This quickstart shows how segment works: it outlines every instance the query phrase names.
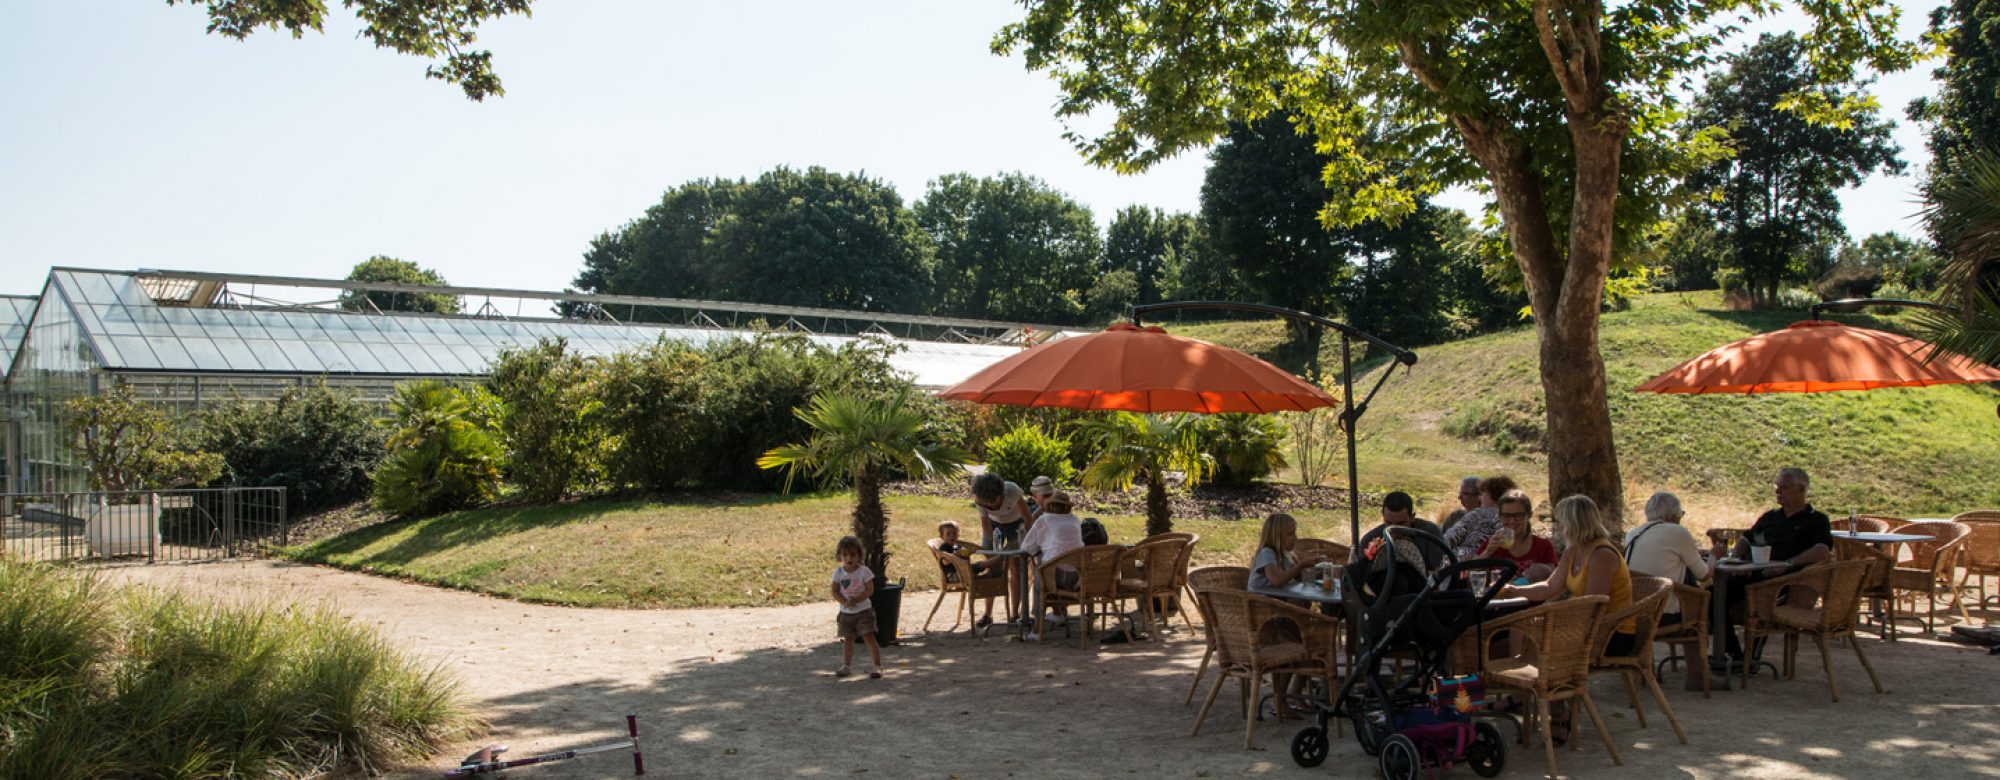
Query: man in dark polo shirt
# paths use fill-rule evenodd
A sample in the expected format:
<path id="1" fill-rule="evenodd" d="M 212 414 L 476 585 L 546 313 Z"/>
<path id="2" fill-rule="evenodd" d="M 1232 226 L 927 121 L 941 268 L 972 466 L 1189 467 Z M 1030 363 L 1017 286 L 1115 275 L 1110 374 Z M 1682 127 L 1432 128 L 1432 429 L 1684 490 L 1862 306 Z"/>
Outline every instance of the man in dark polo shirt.
<path id="1" fill-rule="evenodd" d="M 1733 552 L 1735 558 L 1748 560 L 1753 541 L 1769 546 L 1771 561 L 1788 563 L 1788 572 L 1826 560 L 1832 549 L 1831 522 L 1827 515 L 1814 509 L 1807 500 L 1809 477 L 1802 469 L 1788 467 L 1778 471 L 1774 486 L 1778 507 L 1761 515 L 1752 528 L 1737 544 Z M 1746 577 L 1731 578 L 1726 596 L 1729 613 L 1737 612 L 1744 601 L 1744 589 L 1753 579 Z M 1733 658 L 1740 658 L 1742 654 L 1738 637 L 1732 626 L 1725 626 L 1728 654 Z"/>

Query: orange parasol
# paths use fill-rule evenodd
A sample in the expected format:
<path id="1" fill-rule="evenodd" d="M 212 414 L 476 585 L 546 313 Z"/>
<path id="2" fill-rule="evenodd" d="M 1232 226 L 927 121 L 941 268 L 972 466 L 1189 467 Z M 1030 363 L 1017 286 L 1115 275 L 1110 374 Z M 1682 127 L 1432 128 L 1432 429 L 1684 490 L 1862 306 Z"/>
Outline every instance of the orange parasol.
<path id="1" fill-rule="evenodd" d="M 1139 412 L 1185 411 L 1207 413 L 1301 411 L 1340 404 L 1335 398 L 1286 371 L 1245 353 L 1204 341 L 1171 335 L 1157 327 L 1116 323 L 1103 332 L 1037 345 L 995 364 L 943 392 L 940 397 L 977 403 Z"/>
<path id="2" fill-rule="evenodd" d="M 2000 370 L 1956 355 L 1941 355 L 1927 363 L 1923 360 L 1935 346 L 1920 339 L 1823 320 L 1809 320 L 1721 346 L 1683 363 L 1634 389 L 1639 392 L 1704 394 L 1725 393 L 1817 392 L 1964 383 L 2000 382 Z"/>

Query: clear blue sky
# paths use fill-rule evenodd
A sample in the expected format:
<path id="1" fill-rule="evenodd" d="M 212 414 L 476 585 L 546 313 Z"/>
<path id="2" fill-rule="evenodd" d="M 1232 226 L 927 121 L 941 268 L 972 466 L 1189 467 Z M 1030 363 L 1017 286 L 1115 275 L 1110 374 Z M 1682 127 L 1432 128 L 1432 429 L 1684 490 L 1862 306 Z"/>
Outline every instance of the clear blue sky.
<path id="1" fill-rule="evenodd" d="M 439 270 L 456 284 L 555 290 L 571 281 L 589 238 L 636 217 L 666 190 L 694 178 L 751 177 L 779 165 L 813 165 L 885 179 L 911 202 L 941 173 L 1023 171 L 1090 206 L 1101 224 L 1127 204 L 1196 210 L 1204 159 L 1186 154 L 1140 177 L 1088 168 L 1060 136 L 1049 79 L 987 52 L 992 33 L 1020 12 L 1003 0 L 867 2 L 603 0 L 537 3 L 535 17 L 490 24 L 482 36 L 509 93 L 481 104 L 467 101 L 453 85 L 422 78 L 425 61 L 377 49 L 353 36 L 358 26 L 335 5 L 327 33 L 298 40 L 265 32 L 243 43 L 206 35 L 202 10 L 134 0 L 0 0 L 0 292 L 36 293 L 48 267 L 171 268 L 337 277 L 371 254 L 393 255 Z M 1915 235 L 1913 179 L 1876 179 L 1843 197 L 1849 229 L 1857 237 L 1889 229 Z M 1895 119 L 1910 98 L 1933 91 L 1927 68 L 1884 79 L 1876 90 Z M 1920 132 L 1905 123 L 1897 132 L 1908 161 L 1924 162 Z M 1906 30 L 1917 31 L 1933 1 L 1906 4 Z M 1448 202 L 1475 206 L 1477 199 L 1461 193 Z"/>

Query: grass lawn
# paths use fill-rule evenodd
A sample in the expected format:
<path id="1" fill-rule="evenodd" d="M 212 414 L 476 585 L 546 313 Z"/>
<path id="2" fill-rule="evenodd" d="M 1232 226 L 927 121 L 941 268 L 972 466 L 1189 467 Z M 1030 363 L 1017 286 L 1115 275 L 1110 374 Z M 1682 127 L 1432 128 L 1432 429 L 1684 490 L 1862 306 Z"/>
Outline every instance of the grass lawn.
<path id="1" fill-rule="evenodd" d="M 698 503 L 584 502 L 563 505 L 465 511 L 418 521 L 384 523 L 286 552 L 296 559 L 536 602 L 599 607 L 669 607 L 786 605 L 823 599 L 836 541 L 848 532 L 851 493 L 767 497 L 751 496 Z M 912 589 L 936 588 L 940 576 L 925 547 L 940 520 L 954 519 L 977 535 L 977 518 L 966 499 L 890 495 L 890 576 L 905 578 Z M 1247 564 L 1262 522 L 1177 517 L 1175 529 L 1201 534 L 1195 564 Z M 1344 512 L 1298 512 L 1305 534 L 1341 539 L 1347 532 Z M 1079 509 L 1079 515 L 1100 517 L 1115 542 L 1131 542 L 1143 537 L 1143 516 L 1095 515 Z"/>

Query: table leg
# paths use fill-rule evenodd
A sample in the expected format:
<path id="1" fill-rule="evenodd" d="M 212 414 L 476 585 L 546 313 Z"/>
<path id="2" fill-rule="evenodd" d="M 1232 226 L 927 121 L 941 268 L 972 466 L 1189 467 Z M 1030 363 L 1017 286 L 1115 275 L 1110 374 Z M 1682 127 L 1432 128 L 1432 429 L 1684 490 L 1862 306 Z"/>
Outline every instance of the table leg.
<path id="1" fill-rule="evenodd" d="M 1726 651 L 1728 633 L 1734 630 L 1728 623 L 1728 585 L 1730 577 L 1718 569 L 1715 573 L 1711 604 L 1710 639 L 1712 648 L 1708 660 L 1711 670 L 1721 667 L 1722 675 L 1713 677 L 1712 689 L 1731 690 L 1729 671 L 1731 667 Z"/>

